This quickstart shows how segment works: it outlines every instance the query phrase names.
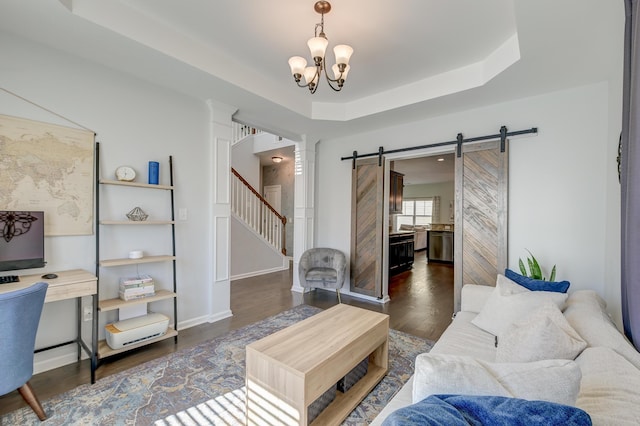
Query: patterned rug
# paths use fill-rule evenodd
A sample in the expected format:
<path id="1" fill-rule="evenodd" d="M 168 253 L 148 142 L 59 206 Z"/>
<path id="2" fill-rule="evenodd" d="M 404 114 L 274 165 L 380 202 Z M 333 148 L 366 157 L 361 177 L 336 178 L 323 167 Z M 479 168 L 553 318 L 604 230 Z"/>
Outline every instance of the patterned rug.
<path id="1" fill-rule="evenodd" d="M 137 366 L 131 369 L 99 380 L 94 385 L 86 384 L 43 402 L 44 409 L 48 416 L 45 425 L 211 425 L 243 425 L 245 345 L 322 311 L 315 307 L 301 305 L 254 324 L 230 332 L 206 342 Z M 416 355 L 431 350 L 433 342 L 394 330 L 390 330 L 389 349 L 389 372 L 384 378 L 345 421 L 344 425 L 362 425 L 370 423 L 412 374 Z M 41 424 L 28 406 L 0 417 L 0 425 L 36 425 Z"/>

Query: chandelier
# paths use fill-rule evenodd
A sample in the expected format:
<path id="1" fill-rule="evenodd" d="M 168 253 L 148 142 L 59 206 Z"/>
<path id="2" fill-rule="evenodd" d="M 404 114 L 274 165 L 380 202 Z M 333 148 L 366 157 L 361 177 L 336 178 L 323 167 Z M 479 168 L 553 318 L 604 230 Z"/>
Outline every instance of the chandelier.
<path id="1" fill-rule="evenodd" d="M 309 39 L 307 43 L 313 59 L 314 65 L 307 67 L 307 62 L 303 57 L 297 56 L 291 57 L 288 62 L 295 81 L 299 87 L 308 87 L 312 94 L 316 92 L 320 78 L 320 75 L 324 73 L 328 84 L 335 91 L 341 91 L 350 69 L 349 60 L 354 50 L 349 45 L 338 45 L 333 48 L 336 59 L 335 63 L 331 68 L 334 78 L 329 77 L 326 67 L 325 52 L 328 45 L 328 41 L 324 31 L 324 14 L 331 10 L 331 4 L 327 1 L 317 1 L 314 6 L 314 10 L 321 15 L 321 22 L 316 24 L 314 37 Z M 303 77 L 305 82 L 301 83 Z M 337 83 L 337 87 L 333 85 Z"/>

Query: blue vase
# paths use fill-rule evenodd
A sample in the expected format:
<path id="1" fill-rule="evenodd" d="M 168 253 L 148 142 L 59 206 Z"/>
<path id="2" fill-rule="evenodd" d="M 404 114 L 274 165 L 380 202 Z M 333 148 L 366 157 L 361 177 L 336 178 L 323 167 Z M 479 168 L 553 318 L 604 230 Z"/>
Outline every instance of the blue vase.
<path id="1" fill-rule="evenodd" d="M 148 166 L 148 183 L 157 185 L 159 182 L 159 163 L 154 161 L 149 161 Z"/>

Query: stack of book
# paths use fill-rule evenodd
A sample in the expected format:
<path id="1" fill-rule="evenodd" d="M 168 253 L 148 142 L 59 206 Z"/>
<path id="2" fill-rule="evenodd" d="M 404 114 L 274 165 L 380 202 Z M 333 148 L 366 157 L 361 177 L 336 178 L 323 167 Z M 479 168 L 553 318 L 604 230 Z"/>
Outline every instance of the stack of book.
<path id="1" fill-rule="evenodd" d="M 155 289 L 153 279 L 148 275 L 142 275 L 134 277 L 120 278 L 119 295 L 120 299 L 127 301 L 133 300 L 155 295 Z"/>

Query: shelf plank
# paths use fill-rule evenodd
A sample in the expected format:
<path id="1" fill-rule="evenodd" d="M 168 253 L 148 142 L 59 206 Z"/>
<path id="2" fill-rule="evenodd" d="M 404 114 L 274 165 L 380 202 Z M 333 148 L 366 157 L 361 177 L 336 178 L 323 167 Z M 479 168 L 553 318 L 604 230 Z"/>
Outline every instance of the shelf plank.
<path id="1" fill-rule="evenodd" d="M 112 185 L 132 187 L 147 188 L 152 189 L 171 190 L 175 187 L 168 185 L 160 185 L 148 184 L 140 182 L 129 182 L 113 180 L 109 180 L 101 179 L 100 184 L 108 185 Z"/>
<path id="2" fill-rule="evenodd" d="M 166 225 L 175 224 L 175 221 L 171 220 L 139 221 L 135 221 L 123 220 L 119 221 L 111 220 L 101 220 L 100 223 L 102 225 Z"/>
<path id="3" fill-rule="evenodd" d="M 143 342 L 138 343 L 119 349 L 113 349 L 109 347 L 105 340 L 98 341 L 98 358 L 101 359 L 121 353 L 129 351 L 129 350 L 141 347 L 170 338 L 177 336 L 178 332 L 171 327 L 170 326 L 164 336 L 160 336 Z"/>
<path id="4" fill-rule="evenodd" d="M 160 255 L 158 256 L 147 256 L 137 259 L 121 258 L 123 259 L 112 259 L 102 260 L 99 262 L 99 266 L 104 267 L 109 267 L 118 266 L 139 264 L 171 261 L 176 259 L 176 257 L 171 255 Z"/>
<path id="5" fill-rule="evenodd" d="M 99 302 L 98 311 L 105 312 L 118 309 L 123 307 L 152 302 L 162 300 L 169 299 L 177 297 L 177 294 L 171 291 L 165 290 L 157 290 L 154 296 L 150 296 L 138 299 L 127 301 L 118 298 L 101 300 Z"/>

